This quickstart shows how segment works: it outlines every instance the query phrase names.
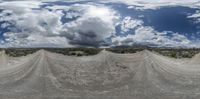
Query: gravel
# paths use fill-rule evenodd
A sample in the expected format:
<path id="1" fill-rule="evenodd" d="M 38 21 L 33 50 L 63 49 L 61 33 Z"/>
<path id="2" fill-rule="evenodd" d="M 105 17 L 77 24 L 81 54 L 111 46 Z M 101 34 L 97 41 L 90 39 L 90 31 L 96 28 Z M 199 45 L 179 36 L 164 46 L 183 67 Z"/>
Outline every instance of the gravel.
<path id="1" fill-rule="evenodd" d="M 103 51 L 96 55 L 90 56 L 77 57 L 73 56 L 68 56 L 60 54 L 53 53 L 43 50 L 36 52 L 36 53 L 21 57 L 16 58 L 7 56 L 4 51 L 0 52 L 0 99 L 200 99 L 200 54 L 195 55 L 192 59 L 176 59 L 167 57 L 157 54 L 151 52 L 146 50 L 132 54 L 115 54 L 107 51 Z"/>

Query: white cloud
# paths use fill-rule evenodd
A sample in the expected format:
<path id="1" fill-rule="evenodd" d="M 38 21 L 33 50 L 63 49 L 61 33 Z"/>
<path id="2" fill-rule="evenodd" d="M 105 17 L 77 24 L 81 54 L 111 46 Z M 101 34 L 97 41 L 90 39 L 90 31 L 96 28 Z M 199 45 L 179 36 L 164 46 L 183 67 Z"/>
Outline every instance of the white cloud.
<path id="1" fill-rule="evenodd" d="M 1 27 L 5 27 L 9 26 L 8 23 L 14 25 L 14 28 L 10 28 L 12 29 L 10 30 L 14 32 L 4 33 L 5 41 L 8 47 L 9 46 L 30 46 L 35 47 L 33 46 L 49 45 L 55 46 L 57 45 L 64 46 L 68 44 L 67 40 L 66 40 L 59 36 L 59 32 L 62 27 L 61 17 L 63 16 L 62 12 L 58 10 L 59 11 L 50 11 L 45 9 L 35 10 L 32 8 L 40 8 L 40 2 L 32 1 L 16 1 L 12 2 L 6 2 L 0 3 L 0 8 L 5 9 L 0 15 L 0 21 L 4 21 L 8 22 L 1 25 Z"/>
<path id="2" fill-rule="evenodd" d="M 115 31 L 115 26 L 119 18 L 119 15 L 117 15 L 117 12 L 110 8 L 102 5 L 86 4 L 76 4 L 66 7 L 62 6 L 48 7 L 44 8 L 40 8 L 41 3 L 30 1 L 32 2 L 26 1 L 15 1 L 13 2 L 6 2 L 0 3 L 0 8 L 5 9 L 0 15 L 0 21 L 5 21 L 9 22 L 2 25 L 2 27 L 8 27 L 8 23 L 14 25 L 14 28 L 11 28 L 11 32 L 3 34 L 5 38 L 5 42 L 10 46 L 40 46 L 45 44 L 48 45 L 57 46 L 59 45 L 64 47 L 67 46 L 79 45 L 94 46 L 100 46 L 100 43 L 104 42 L 104 40 L 112 35 Z M 64 24 L 60 21 L 63 16 L 70 18 L 77 16 L 81 16 L 77 20 Z M 72 13 L 67 13 L 65 16 L 62 11 L 68 11 L 72 9 Z M 32 6 L 28 6 L 30 4 L 34 3 Z"/>
<path id="3" fill-rule="evenodd" d="M 183 47 L 184 46 L 195 46 L 190 44 L 192 43 L 191 41 L 187 39 L 188 38 L 182 35 L 177 33 L 173 33 L 169 31 L 159 32 L 155 30 L 151 27 L 147 26 L 144 26 L 141 24 L 136 27 L 132 27 L 135 28 L 134 31 L 136 33 L 132 34 L 128 34 L 127 36 L 116 36 L 112 38 L 112 46 L 119 46 L 126 45 L 130 46 L 136 44 L 142 44 L 147 45 L 149 44 L 157 46 L 179 47 L 179 46 Z M 168 34 L 171 34 L 171 37 L 168 36 Z M 140 21 L 142 20 L 137 20 Z"/>
<path id="4" fill-rule="evenodd" d="M 74 5 L 67 6 L 61 5 L 47 6 L 46 9 L 49 9 L 54 11 L 58 11 L 58 10 L 67 12 L 65 16 L 65 18 L 70 18 L 71 19 L 77 17 L 82 16 L 85 9 L 91 6 L 87 4 L 82 5 L 80 4 L 72 4 Z"/>
<path id="5" fill-rule="evenodd" d="M 119 3 L 123 3 L 127 5 L 129 5 L 128 9 L 129 8 L 132 8 L 141 10 L 148 9 L 155 9 L 166 6 L 185 6 L 195 8 L 199 8 L 200 3 L 199 0 L 101 0 L 100 2 L 106 3 L 110 2 L 114 3 L 112 2 Z"/>
<path id="6" fill-rule="evenodd" d="M 73 47 L 73 45 L 68 44 L 68 40 L 64 37 L 56 36 L 48 37 L 40 35 L 33 35 L 29 36 L 28 38 L 25 38 L 29 41 L 33 41 L 27 46 L 34 46 L 49 47 Z"/>
<path id="7" fill-rule="evenodd" d="M 1 23 L 1 28 L 5 28 L 11 25 L 8 23 L 3 23 L 2 25 Z"/>
<path id="8" fill-rule="evenodd" d="M 142 25 L 143 23 L 143 21 L 139 20 L 135 20 L 128 16 L 124 18 L 121 23 L 121 28 L 122 32 L 128 32 L 129 30 L 137 28 L 137 27 Z"/>
<path id="9" fill-rule="evenodd" d="M 75 18 L 81 16 L 80 13 L 76 12 L 69 12 L 71 13 L 67 13 L 65 17 L 70 19 Z"/>
<path id="10" fill-rule="evenodd" d="M 195 19 L 194 23 L 200 23 L 200 11 L 195 11 L 197 12 L 193 14 L 188 16 L 188 18 L 193 19 Z"/>
<path id="11" fill-rule="evenodd" d="M 50 37 L 37 34 L 33 34 L 27 35 L 25 32 L 24 34 L 20 33 L 15 33 L 9 32 L 4 35 L 6 37 L 6 41 L 4 42 L 6 47 L 73 47 L 72 45 L 68 44 L 68 40 L 65 37 L 55 36 Z M 23 37 L 26 36 L 28 37 Z"/>
<path id="12" fill-rule="evenodd" d="M 154 44 L 160 46 L 190 46 L 191 42 L 184 36 L 177 33 L 173 33 L 171 38 L 167 37 L 168 32 L 159 32 L 155 30 L 151 27 L 143 26 L 143 21 L 134 19 L 130 17 L 126 17 L 120 22 L 120 16 L 117 11 L 109 7 L 99 4 L 90 3 L 82 4 L 76 4 L 65 6 L 61 5 L 57 5 L 47 6 L 46 8 L 42 8 L 39 6 L 45 4 L 40 1 L 13 1 L 11 2 L 4 2 L 0 3 L 0 8 L 5 10 L 0 13 L 0 21 L 6 21 L 7 23 L 2 24 L 1 27 L 4 28 L 14 25 L 14 28 L 10 28 L 12 32 L 4 33 L 5 42 L 0 42 L 7 44 L 6 46 L 55 46 L 69 47 L 76 46 L 101 46 L 101 44 L 106 42 L 107 38 L 111 38 L 113 46 L 118 45 L 132 45 L 135 43 L 143 43 Z M 185 2 L 165 0 L 157 1 L 155 0 L 151 1 L 141 0 L 143 1 L 129 0 L 111 0 L 107 1 L 103 0 L 99 2 L 119 2 L 124 3 L 131 6 L 128 8 L 135 8 L 135 6 L 141 6 L 135 9 L 153 9 L 158 8 L 162 6 L 181 5 L 190 6 L 195 1 L 185 1 Z M 122 37 L 118 36 L 114 36 L 115 32 L 115 26 L 121 24 L 122 32 L 126 32 L 133 29 L 135 34 L 131 34 Z M 77 20 L 62 24 L 61 19 L 62 17 L 69 18 L 79 17 Z M 194 18 L 199 17 L 198 15 L 192 15 L 188 18 Z M 69 13 L 63 15 L 63 10 Z M 73 0 L 65 2 L 74 2 Z M 68 12 L 70 10 L 73 12 Z"/>
<path id="13" fill-rule="evenodd" d="M 34 1 L 19 1 L 5 2 L 6 1 L 0 3 L 0 9 L 8 9 L 16 13 L 17 14 L 21 14 L 25 12 L 31 11 L 31 8 L 39 8 L 40 5 L 42 5 L 42 2 Z"/>
<path id="14" fill-rule="evenodd" d="M 84 13 L 80 18 L 75 21 L 68 23 L 65 24 L 64 27 L 67 30 L 63 32 L 63 36 L 64 35 L 71 40 L 71 43 L 81 45 L 86 45 L 99 46 L 100 43 L 104 42 L 105 39 L 109 37 L 114 33 L 115 33 L 115 27 L 119 18 L 119 17 L 115 11 L 107 7 L 101 6 L 96 6 L 90 5 L 85 8 Z"/>
<path id="15" fill-rule="evenodd" d="M 58 12 L 50 12 L 46 10 L 38 10 L 34 11 L 28 12 L 21 14 L 16 14 L 6 17 L 9 18 L 10 18 L 14 21 L 11 21 L 15 26 L 18 30 L 19 28 L 21 32 L 25 32 L 30 33 L 28 34 L 34 33 L 42 35 L 48 35 L 59 34 L 58 32 L 61 27 L 62 22 L 61 24 L 60 20 L 62 15 L 62 13 Z M 9 21 L 11 20 L 6 20 Z M 4 19 L 6 19 L 5 17 Z"/>

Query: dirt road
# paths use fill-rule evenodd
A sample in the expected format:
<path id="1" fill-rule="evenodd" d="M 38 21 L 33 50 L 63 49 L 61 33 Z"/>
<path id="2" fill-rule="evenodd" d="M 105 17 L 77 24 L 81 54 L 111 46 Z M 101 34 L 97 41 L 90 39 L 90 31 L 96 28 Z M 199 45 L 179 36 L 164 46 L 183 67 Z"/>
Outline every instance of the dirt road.
<path id="1" fill-rule="evenodd" d="M 103 51 L 96 55 L 92 56 L 88 56 L 78 57 L 61 55 L 61 54 L 52 53 L 42 50 L 30 55 L 16 58 L 7 56 L 4 51 L 0 53 L 0 99 L 200 99 L 200 55 L 197 55 L 190 59 L 175 59 L 166 57 L 153 53 L 149 51 L 144 51 L 132 54 L 115 54 L 107 51 Z"/>

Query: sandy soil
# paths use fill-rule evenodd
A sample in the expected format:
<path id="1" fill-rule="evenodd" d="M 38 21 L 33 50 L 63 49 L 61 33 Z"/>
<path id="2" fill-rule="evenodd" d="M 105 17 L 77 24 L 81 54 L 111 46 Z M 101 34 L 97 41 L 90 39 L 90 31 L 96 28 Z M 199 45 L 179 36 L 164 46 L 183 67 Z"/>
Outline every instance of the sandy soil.
<path id="1" fill-rule="evenodd" d="M 16 58 L 7 56 L 4 51 L 0 52 L 0 99 L 200 99 L 200 53 L 190 59 L 175 59 L 159 55 L 148 51 L 144 51 L 132 54 L 116 54 L 109 52 L 103 51 L 98 54 L 99 55 L 78 57 L 68 56 L 62 55 L 41 50 L 31 55 Z"/>

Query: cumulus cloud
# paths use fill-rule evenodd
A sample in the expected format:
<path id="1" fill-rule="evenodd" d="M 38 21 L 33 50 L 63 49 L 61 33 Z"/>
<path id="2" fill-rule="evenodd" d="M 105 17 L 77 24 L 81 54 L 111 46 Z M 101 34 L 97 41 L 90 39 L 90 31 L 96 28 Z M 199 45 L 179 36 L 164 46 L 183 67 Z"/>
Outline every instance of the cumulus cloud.
<path id="1" fill-rule="evenodd" d="M 6 1 L 0 3 L 0 8 L 2 11 L 0 14 L 0 22 L 4 22 L 0 26 L 9 30 L 10 31 L 3 34 L 5 40 L 0 42 L 1 46 L 2 45 L 13 47 L 53 47 L 64 47 L 85 46 L 100 47 L 105 44 L 111 44 L 111 46 L 130 45 L 130 46 L 138 43 L 145 44 L 152 44 L 160 46 L 180 46 L 191 45 L 189 40 L 184 36 L 177 33 L 173 33 L 168 31 L 160 32 L 153 29 L 153 27 L 143 25 L 144 22 L 141 20 L 135 19 L 129 16 L 125 17 L 120 16 L 117 11 L 110 7 L 102 4 L 92 3 L 91 2 L 83 4 L 71 4 L 67 6 L 63 5 L 50 4 L 49 6 L 41 7 L 43 5 L 48 4 L 38 0 L 30 1 L 21 0 L 23 1 L 14 1 L 4 2 Z M 183 4 L 189 6 L 195 1 L 187 1 L 187 5 L 185 2 L 165 0 L 157 1 L 148 1 L 144 0 L 140 1 L 132 0 L 103 0 L 95 2 L 101 2 L 105 3 L 112 2 L 123 3 L 127 4 L 129 9 L 154 9 L 163 6 L 175 5 L 179 5 Z M 116 26 L 121 25 L 122 34 L 123 33 L 130 31 L 134 33 L 126 35 L 116 36 Z M 187 18 L 196 18 L 199 16 L 194 14 Z M 64 2 L 77 2 L 73 0 L 63 1 Z M 61 20 L 72 19 L 71 21 L 65 22 Z M 170 39 L 168 34 L 171 34 Z"/>
<path id="2" fill-rule="evenodd" d="M 143 23 L 143 21 L 139 20 L 135 20 L 133 19 L 129 16 L 128 16 L 124 18 L 121 23 L 121 28 L 122 32 L 128 32 L 129 30 L 137 28 L 137 27 L 142 25 Z"/>
<path id="3" fill-rule="evenodd" d="M 111 36 L 112 36 L 113 33 L 115 33 L 115 27 L 119 18 L 119 17 L 115 11 L 109 8 L 105 7 L 88 6 L 87 9 L 85 9 L 84 13 L 80 18 L 75 21 L 68 23 L 65 24 L 64 27 L 66 30 L 62 32 L 67 38 L 71 40 L 70 43 L 77 45 L 96 46 L 100 46 L 101 43 L 104 43 L 105 39 Z"/>
<path id="4" fill-rule="evenodd" d="M 159 32 L 153 29 L 152 27 L 148 26 L 143 26 L 142 21 L 141 24 L 136 27 L 132 27 L 132 28 L 136 28 L 133 32 L 135 33 L 133 34 L 129 34 L 126 36 L 116 36 L 112 38 L 112 46 L 121 46 L 125 45 L 132 46 L 136 44 L 153 45 L 163 47 L 171 47 L 188 46 L 192 46 L 191 43 L 193 43 L 184 36 L 180 34 L 171 32 L 169 31 Z M 142 20 L 138 20 L 139 23 Z M 129 19 L 132 20 L 137 20 L 135 19 Z M 170 35 L 172 36 L 167 36 Z"/>
<path id="5" fill-rule="evenodd" d="M 5 23 L 0 26 L 4 28 L 9 28 L 10 32 L 4 34 L 5 42 L 10 46 L 45 46 L 47 45 L 68 47 L 71 46 L 93 46 L 97 47 L 101 45 L 108 38 L 115 32 L 115 26 L 119 17 L 118 13 L 111 8 L 100 5 L 84 4 L 76 4 L 69 6 L 57 6 L 42 8 L 40 7 L 43 3 L 35 1 L 14 1 L 12 2 L 6 2 L 0 3 L 0 9 L 4 9 L 0 16 L 0 21 Z M 64 17 L 69 18 L 77 17 L 77 16 L 81 17 L 72 22 L 62 23 L 61 19 Z M 63 11 L 67 12 L 65 15 Z M 69 10 L 73 11 L 68 13 Z"/>
<path id="6" fill-rule="evenodd" d="M 3 42 L 5 47 L 74 47 L 66 42 L 68 42 L 66 38 L 64 37 L 54 36 L 50 37 L 41 35 L 34 34 L 26 35 L 28 34 L 16 33 L 9 32 L 4 35 L 6 40 L 4 41 L 6 42 Z"/>
<path id="7" fill-rule="evenodd" d="M 9 33 L 4 33 L 5 42 L 10 46 L 30 46 L 34 45 L 41 46 L 46 46 L 47 43 L 52 44 L 52 45 L 59 44 L 61 46 L 66 46 L 62 42 L 68 43 L 65 41 L 67 40 L 63 40 L 63 38 L 59 36 L 59 32 L 62 26 L 62 24 L 60 20 L 63 15 L 61 11 L 49 11 L 45 9 L 37 10 L 37 8 L 40 8 L 41 2 L 31 1 L 32 2 L 24 1 L 17 1 L 13 2 L 6 2 L 0 3 L 0 8 L 5 10 L 0 14 L 0 21 L 5 23 L 0 26 L 5 28 L 8 27 L 10 31 Z M 57 43 L 57 41 L 62 41 L 59 43 Z M 36 38 L 34 39 L 29 39 L 31 38 Z M 55 41 L 53 39 L 54 37 Z M 12 27 L 9 26 L 14 26 Z"/>

